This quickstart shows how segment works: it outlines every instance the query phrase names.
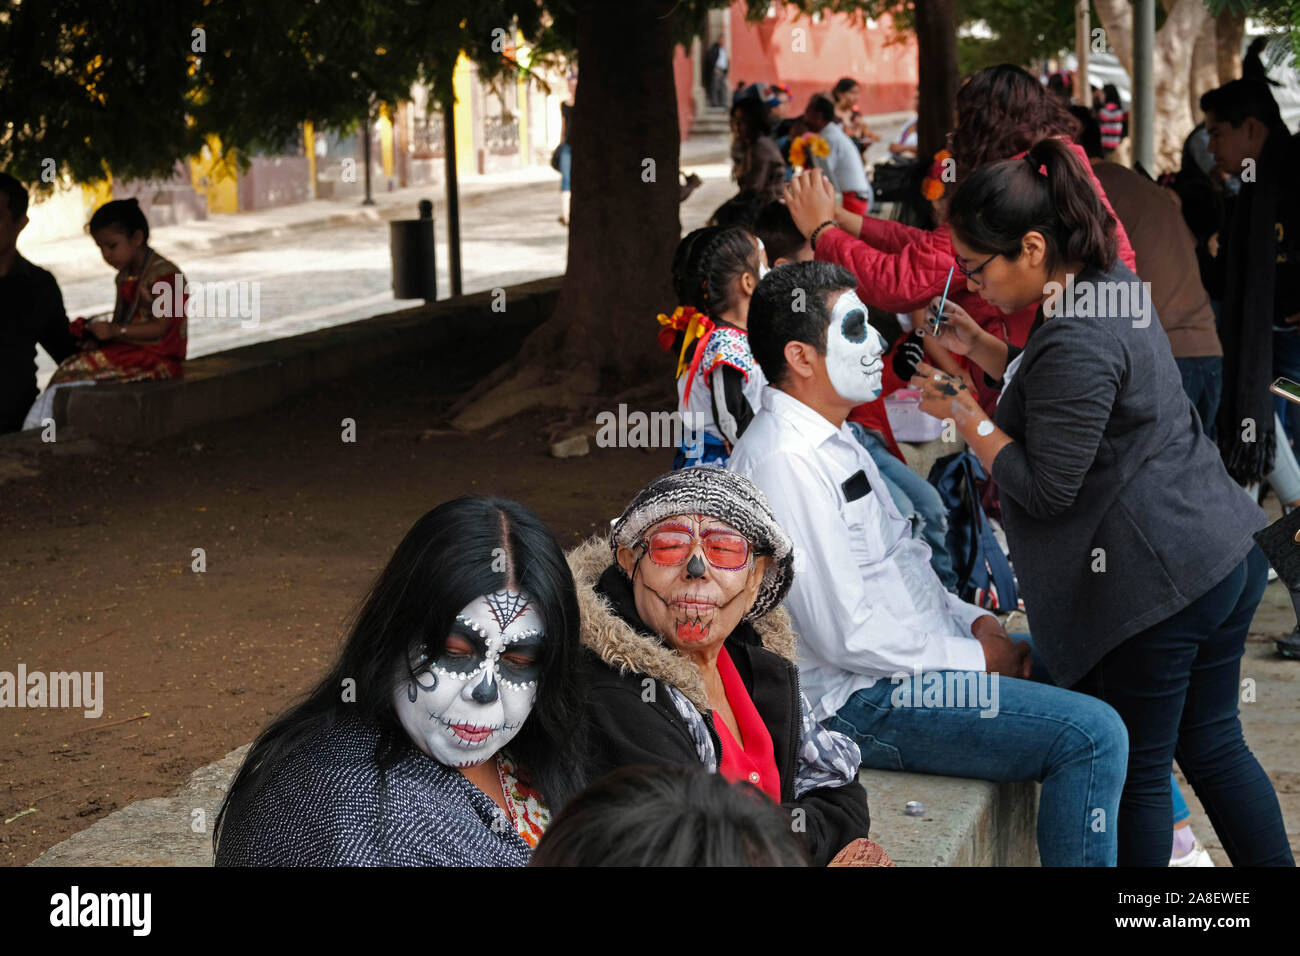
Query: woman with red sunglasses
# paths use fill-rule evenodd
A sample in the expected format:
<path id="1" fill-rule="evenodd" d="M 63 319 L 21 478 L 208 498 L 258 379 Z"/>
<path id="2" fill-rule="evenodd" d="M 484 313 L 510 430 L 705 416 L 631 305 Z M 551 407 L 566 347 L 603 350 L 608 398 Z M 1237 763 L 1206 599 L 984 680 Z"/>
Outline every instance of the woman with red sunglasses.
<path id="1" fill-rule="evenodd" d="M 696 466 L 664 474 L 640 492 L 614 525 L 609 539 L 594 538 L 568 555 L 579 595 L 582 640 L 587 649 L 588 780 L 628 765 L 702 765 L 741 786 L 753 786 L 786 809 L 814 865 L 825 865 L 850 844 L 866 838 L 870 822 L 865 791 L 857 781 L 860 753 L 851 739 L 820 727 L 800 691 L 795 660 L 795 636 L 787 612 L 779 606 L 793 578 L 793 544 L 776 522 L 762 493 L 745 477 L 714 466 Z"/>

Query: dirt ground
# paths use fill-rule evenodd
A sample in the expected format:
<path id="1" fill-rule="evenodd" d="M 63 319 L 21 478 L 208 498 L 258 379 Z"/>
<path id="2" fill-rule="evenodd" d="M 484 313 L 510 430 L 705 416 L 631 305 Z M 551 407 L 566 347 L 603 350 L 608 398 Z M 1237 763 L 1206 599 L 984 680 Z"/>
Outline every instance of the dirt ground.
<path id="1" fill-rule="evenodd" d="M 79 709 L 0 709 L 0 864 L 23 865 L 51 846 L 135 800 L 168 795 L 195 770 L 245 743 L 319 677 L 339 646 L 349 614 L 409 526 L 430 507 L 459 493 L 494 493 L 516 498 L 538 511 L 567 548 L 618 514 L 633 492 L 671 463 L 668 450 L 593 449 L 587 458 L 550 458 L 545 435 L 555 416 L 546 411 L 524 415 L 476 437 L 451 433 L 443 427 L 450 402 L 488 370 L 470 360 L 424 356 L 340 382 L 251 419 L 215 425 L 146 449 L 99 447 L 88 441 L 66 441 L 47 446 L 0 440 L 0 672 L 102 671 L 105 686 L 102 716 L 87 720 Z M 1278 789 L 1293 846 L 1300 854 L 1300 773 L 1294 744 L 1300 719 L 1300 665 L 1274 656 L 1269 637 L 1289 630 L 1295 620 L 1282 585 L 1270 585 L 1252 628 L 1242 673 L 1259 683 L 1259 704 L 1241 708 L 1248 739 Z M 1220 866 L 1228 862 L 1194 795 L 1185 786 L 1194 826 Z M 356 443 L 340 441 L 343 418 L 356 419 Z M 205 551 L 206 572 L 192 571 L 196 547 Z"/>
<path id="2" fill-rule="evenodd" d="M 334 385 L 255 418 L 208 427 L 148 449 L 103 448 L 87 442 L 58 442 L 33 453 L 31 444 L 0 443 L 0 671 L 103 671 L 103 716 L 88 720 L 79 709 L 0 709 L 0 864 L 19 865 L 131 801 L 169 794 L 194 770 L 248 741 L 276 714 L 315 682 L 338 648 L 348 616 L 410 525 L 429 508 L 460 493 L 494 493 L 520 500 L 538 512 L 568 548 L 619 513 L 633 492 L 671 463 L 671 451 L 594 449 L 587 458 L 550 458 L 544 434 L 552 414 L 530 413 L 477 437 L 440 431 L 449 402 L 488 369 L 458 358 L 455 365 L 421 357 Z M 341 441 L 343 418 L 356 419 L 356 443 Z M 192 571 L 196 547 L 205 551 L 206 572 Z"/>

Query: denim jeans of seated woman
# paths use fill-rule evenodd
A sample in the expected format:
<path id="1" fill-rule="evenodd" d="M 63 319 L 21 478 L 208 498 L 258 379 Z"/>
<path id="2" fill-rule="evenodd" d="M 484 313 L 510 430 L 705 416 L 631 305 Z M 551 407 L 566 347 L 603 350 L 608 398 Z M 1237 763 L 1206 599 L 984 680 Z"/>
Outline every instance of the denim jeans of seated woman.
<path id="1" fill-rule="evenodd" d="M 1267 558 L 1256 547 L 1224 579 L 1183 610 L 1127 640 L 1109 653 L 1074 688 L 1109 702 L 1125 720 L 1130 738 L 1127 778 L 1119 810 L 1120 865 L 1167 866 L 1173 843 L 1169 823 L 1173 809 L 1167 771 L 1175 758 L 1201 802 L 1233 865 L 1294 865 L 1278 801 L 1268 777 L 1245 743 L 1239 717 L 1240 665 L 1248 628 L 1266 583 Z"/>
<path id="2" fill-rule="evenodd" d="M 912 519 L 917 527 L 916 535 L 928 544 L 932 553 L 931 565 L 945 588 L 950 591 L 956 588 L 958 580 L 947 545 L 947 511 L 937 490 L 923 477 L 912 470 L 889 451 L 885 444 L 872 432 L 856 422 L 848 422 L 849 426 L 858 441 L 869 453 L 887 486 L 891 497 L 902 515 Z"/>
<path id="3" fill-rule="evenodd" d="M 1002 781 L 1041 781 L 1036 841 L 1043 866 L 1114 866 L 1117 858 L 1116 823 L 1128 754 L 1128 735 L 1116 710 L 1093 697 L 1038 682 L 972 672 L 933 672 L 945 680 L 942 706 L 933 706 L 923 692 L 919 706 L 902 690 L 915 679 L 879 679 L 874 686 L 856 691 L 839 711 L 822 722 L 827 728 L 850 735 L 860 747 L 863 767 Z M 950 674 L 954 684 L 972 677 L 996 692 L 996 711 L 966 692 L 965 699 L 949 699 L 946 690 Z M 1167 812 L 1164 828 L 1171 829 Z"/>

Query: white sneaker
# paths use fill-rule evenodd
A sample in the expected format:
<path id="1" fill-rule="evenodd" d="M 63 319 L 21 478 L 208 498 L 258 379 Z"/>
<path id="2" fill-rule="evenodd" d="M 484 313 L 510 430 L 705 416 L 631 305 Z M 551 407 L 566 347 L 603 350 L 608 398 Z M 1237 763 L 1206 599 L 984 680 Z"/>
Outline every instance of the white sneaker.
<path id="1" fill-rule="evenodd" d="M 1197 839 L 1194 843 L 1192 850 L 1183 856 L 1171 858 L 1169 866 L 1174 867 L 1214 867 L 1215 865 L 1209 853 Z"/>
<path id="2" fill-rule="evenodd" d="M 1268 569 L 1267 582 L 1271 583 L 1279 579 L 1278 573 L 1270 566 Z"/>

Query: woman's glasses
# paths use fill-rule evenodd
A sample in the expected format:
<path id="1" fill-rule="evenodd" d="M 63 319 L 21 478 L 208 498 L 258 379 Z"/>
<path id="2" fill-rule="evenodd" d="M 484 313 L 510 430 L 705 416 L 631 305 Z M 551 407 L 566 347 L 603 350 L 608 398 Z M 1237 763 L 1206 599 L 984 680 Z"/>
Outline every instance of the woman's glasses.
<path id="1" fill-rule="evenodd" d="M 746 567 L 752 546 L 746 537 L 736 532 L 716 529 L 702 531 L 699 537 L 702 552 L 706 560 L 716 568 L 724 570 L 736 570 Z M 686 562 L 694 551 L 695 536 L 691 531 L 675 529 L 660 529 L 649 534 L 643 540 L 646 552 L 655 564 L 666 567 L 679 566 Z"/>
<path id="2" fill-rule="evenodd" d="M 976 279 L 981 271 L 999 254 L 995 253 L 973 270 L 967 270 L 964 266 L 960 257 L 955 256 L 956 268 L 966 279 Z"/>

